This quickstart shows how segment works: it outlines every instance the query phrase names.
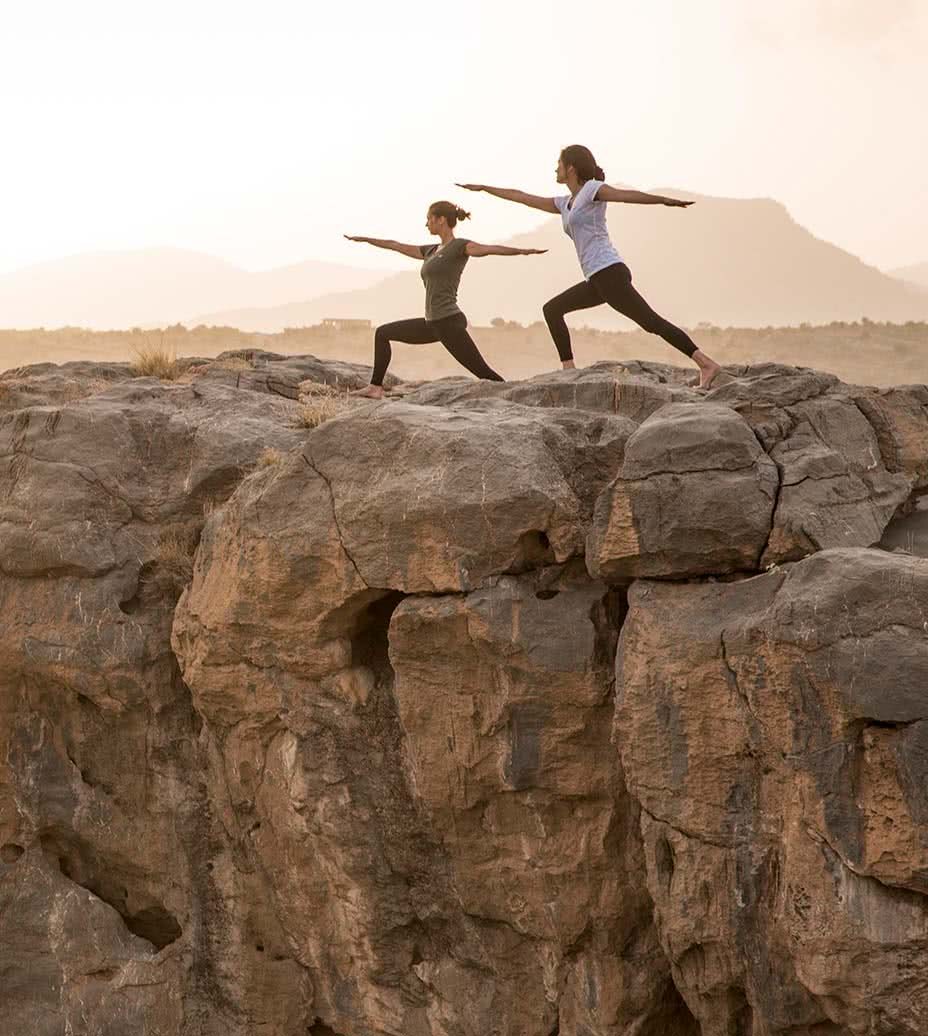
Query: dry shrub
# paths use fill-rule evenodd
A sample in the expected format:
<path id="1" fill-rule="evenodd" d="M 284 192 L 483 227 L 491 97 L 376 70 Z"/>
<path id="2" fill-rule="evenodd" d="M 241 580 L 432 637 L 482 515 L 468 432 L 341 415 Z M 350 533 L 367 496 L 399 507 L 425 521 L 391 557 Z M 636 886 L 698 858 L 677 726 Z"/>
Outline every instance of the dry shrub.
<path id="1" fill-rule="evenodd" d="M 148 342 L 133 349 L 135 359 L 130 367 L 136 377 L 151 376 L 170 381 L 176 380 L 180 373 L 176 352 L 176 348 L 165 344 L 163 339 L 157 344 Z"/>
<path id="2" fill-rule="evenodd" d="M 176 525 L 162 531 L 153 558 L 143 566 L 140 574 L 138 588 L 133 605 L 137 607 L 167 598 L 176 600 L 192 579 L 194 557 L 199 537 L 199 523 L 188 523 L 184 525 Z"/>
<path id="3" fill-rule="evenodd" d="M 351 400 L 348 389 L 307 379 L 299 384 L 299 394 L 302 405 L 295 419 L 296 427 L 312 429 L 340 413 L 349 405 Z"/>
<path id="4" fill-rule="evenodd" d="M 173 529 L 163 535 L 159 543 L 157 559 L 160 568 L 178 582 L 186 584 L 192 576 L 195 542 L 190 535 Z"/>
<path id="5" fill-rule="evenodd" d="M 284 459 L 284 452 L 272 447 L 267 447 L 260 455 L 257 462 L 258 467 L 268 467 L 280 464 Z"/>
<path id="6" fill-rule="evenodd" d="M 296 416 L 295 421 L 297 427 L 308 429 L 316 428 L 324 422 L 335 416 L 344 409 L 345 404 L 337 399 L 323 396 L 302 405 Z"/>

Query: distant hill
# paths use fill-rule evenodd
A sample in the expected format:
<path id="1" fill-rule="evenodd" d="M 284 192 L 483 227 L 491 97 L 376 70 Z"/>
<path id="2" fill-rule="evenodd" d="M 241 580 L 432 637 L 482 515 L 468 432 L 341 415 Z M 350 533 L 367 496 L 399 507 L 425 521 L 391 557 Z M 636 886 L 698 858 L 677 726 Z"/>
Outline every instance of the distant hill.
<path id="1" fill-rule="evenodd" d="M 892 276 L 899 279 L 916 285 L 923 288 L 928 289 L 928 262 L 902 267 L 889 271 Z"/>
<path id="2" fill-rule="evenodd" d="M 653 206 L 610 205 L 610 226 L 617 248 L 632 268 L 636 286 L 667 318 L 692 327 L 703 321 L 725 326 L 794 325 L 866 318 L 899 322 L 928 318 L 928 295 L 818 238 L 793 220 L 783 204 L 767 199 L 730 199 L 695 195 L 669 188 L 656 188 L 656 192 L 694 199 L 697 203 L 687 210 Z M 535 230 L 512 239 L 509 244 L 551 248 L 546 256 L 472 260 L 462 283 L 461 302 L 473 323 L 485 323 L 497 316 L 525 323 L 541 319 L 541 305 L 546 299 L 581 279 L 573 247 L 561 230 L 559 219 L 549 218 Z M 420 314 L 424 295 L 415 262 L 410 260 L 410 272 L 392 275 L 363 290 L 343 291 L 280 306 L 207 313 L 201 321 L 266 331 L 312 324 L 325 317 L 365 317 L 377 322 Z M 573 316 L 573 322 L 608 328 L 628 325 L 605 307 Z M 485 241 L 478 225 L 467 225 L 463 234 Z"/>
<path id="3" fill-rule="evenodd" d="M 0 276 L 0 328 L 18 328 L 80 326 L 96 330 L 171 324 L 188 320 L 198 312 L 242 306 L 275 306 L 293 299 L 367 287 L 384 278 L 383 270 L 361 269 L 314 260 L 260 272 L 250 272 L 206 254 L 172 247 L 140 250 L 85 253 L 37 264 Z"/>

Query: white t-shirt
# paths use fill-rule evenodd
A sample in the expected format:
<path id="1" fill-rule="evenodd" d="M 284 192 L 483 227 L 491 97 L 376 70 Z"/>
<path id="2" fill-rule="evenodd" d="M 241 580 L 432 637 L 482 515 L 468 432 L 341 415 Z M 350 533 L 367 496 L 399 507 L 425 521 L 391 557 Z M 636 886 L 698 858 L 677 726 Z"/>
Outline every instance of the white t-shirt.
<path id="1" fill-rule="evenodd" d="M 610 241 L 606 220 L 607 203 L 595 200 L 595 194 L 604 182 L 596 180 L 588 180 L 582 185 L 571 203 L 571 195 L 557 196 L 553 200 L 562 217 L 563 230 L 574 242 L 584 277 L 588 279 L 600 270 L 623 261 Z"/>

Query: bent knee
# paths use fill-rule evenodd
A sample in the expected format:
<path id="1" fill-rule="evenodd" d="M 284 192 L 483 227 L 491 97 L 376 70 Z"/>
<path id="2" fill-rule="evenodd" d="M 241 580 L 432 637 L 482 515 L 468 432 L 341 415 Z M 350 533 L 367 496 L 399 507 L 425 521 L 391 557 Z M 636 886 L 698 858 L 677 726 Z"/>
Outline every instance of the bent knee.
<path id="1" fill-rule="evenodd" d="M 543 316 L 547 322 L 560 318 L 562 314 L 556 299 L 550 299 L 543 304 L 542 308 Z"/>

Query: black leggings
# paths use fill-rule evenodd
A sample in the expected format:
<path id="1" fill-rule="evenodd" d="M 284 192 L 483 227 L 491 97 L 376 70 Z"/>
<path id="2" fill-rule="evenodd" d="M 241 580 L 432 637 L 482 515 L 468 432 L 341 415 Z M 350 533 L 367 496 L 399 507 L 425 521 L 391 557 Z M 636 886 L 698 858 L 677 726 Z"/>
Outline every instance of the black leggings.
<path id="1" fill-rule="evenodd" d="M 434 321 L 428 321 L 422 318 L 402 320 L 378 326 L 375 332 L 375 354 L 371 385 L 382 385 L 392 354 L 391 341 L 409 344 L 428 344 L 440 341 L 450 354 L 463 366 L 478 378 L 496 381 L 505 380 L 487 364 L 467 330 L 467 318 L 462 312 Z"/>
<path id="2" fill-rule="evenodd" d="M 616 263 L 594 274 L 591 278 L 572 287 L 544 304 L 543 313 L 561 360 L 566 361 L 573 359 L 569 332 L 564 317 L 566 313 L 594 307 L 607 303 L 614 309 L 633 320 L 646 331 L 656 334 L 691 358 L 698 347 L 684 331 L 657 314 L 632 285 L 631 271 L 625 263 Z"/>

